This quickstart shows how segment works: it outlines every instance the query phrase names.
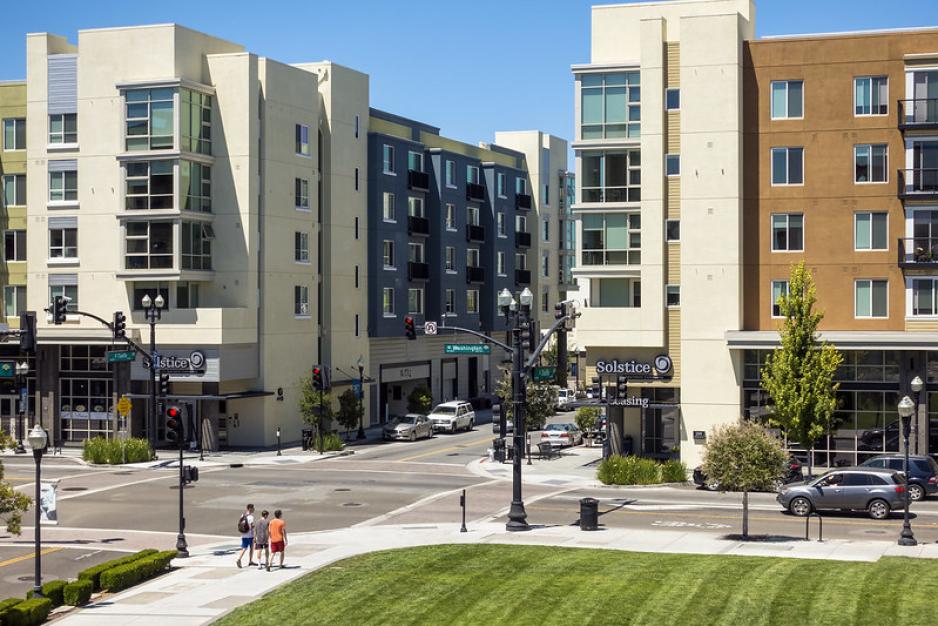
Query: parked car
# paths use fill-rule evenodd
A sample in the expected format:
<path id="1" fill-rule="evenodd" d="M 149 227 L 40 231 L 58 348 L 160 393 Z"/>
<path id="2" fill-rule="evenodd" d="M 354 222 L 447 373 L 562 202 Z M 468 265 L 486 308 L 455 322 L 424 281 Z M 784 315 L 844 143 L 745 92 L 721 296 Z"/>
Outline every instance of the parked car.
<path id="1" fill-rule="evenodd" d="M 470 403 L 463 401 L 451 401 L 437 405 L 431 412 L 428 417 L 435 431 L 443 431 L 455 433 L 461 430 L 471 431 L 473 429 L 475 420 L 475 413 Z"/>
<path id="2" fill-rule="evenodd" d="M 909 455 L 909 475 L 906 480 L 910 499 L 914 501 L 922 500 L 928 495 L 938 492 L 938 463 L 930 456 Z M 885 454 L 873 457 L 861 463 L 860 467 L 884 468 L 897 471 L 904 472 L 904 455 L 897 454 Z"/>
<path id="3" fill-rule="evenodd" d="M 494 417 L 492 423 L 493 429 L 493 433 L 500 434 L 500 418 Z M 511 434 L 514 432 L 513 421 L 509 417 L 506 421 L 506 434 Z"/>
<path id="4" fill-rule="evenodd" d="M 412 413 L 404 416 L 395 418 L 383 427 L 383 438 L 386 440 L 405 440 L 414 441 L 419 438 L 429 438 L 433 436 L 433 426 L 426 415 L 420 414 Z"/>
<path id="5" fill-rule="evenodd" d="M 788 461 L 786 474 L 783 478 L 778 480 L 775 485 L 775 491 L 781 490 L 782 486 L 803 480 L 802 462 L 794 456 L 790 456 Z M 719 489 L 719 482 L 715 480 L 710 481 L 703 472 L 700 465 L 693 470 L 693 482 L 700 487 L 711 491 L 715 491 Z"/>
<path id="6" fill-rule="evenodd" d="M 557 411 L 565 411 L 569 409 L 570 404 L 574 399 L 574 392 L 568 389 L 558 389 L 557 394 L 557 400 L 556 407 Z"/>
<path id="7" fill-rule="evenodd" d="M 575 424 L 569 423 L 563 423 L 561 424 L 549 424 L 542 430 L 541 441 L 550 443 L 552 447 L 557 448 L 583 444 L 583 434 Z"/>
<path id="8" fill-rule="evenodd" d="M 904 475 L 891 469 L 866 467 L 850 467 L 831 471 L 813 480 L 785 485 L 778 493 L 777 500 L 781 506 L 796 516 L 808 516 L 812 511 L 825 510 L 866 510 L 871 518 L 880 520 L 888 518 L 891 511 L 903 507 L 906 487 Z"/>

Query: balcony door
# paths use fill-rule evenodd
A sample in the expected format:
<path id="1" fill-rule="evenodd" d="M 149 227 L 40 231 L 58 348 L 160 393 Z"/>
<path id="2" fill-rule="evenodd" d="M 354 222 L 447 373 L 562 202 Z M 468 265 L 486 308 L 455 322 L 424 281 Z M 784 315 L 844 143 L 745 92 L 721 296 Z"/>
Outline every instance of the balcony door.
<path id="1" fill-rule="evenodd" d="M 938 251 L 938 210 L 914 210 L 913 215 L 913 248 L 906 252 L 913 254 L 917 262 L 932 261 Z"/>
<path id="2" fill-rule="evenodd" d="M 938 141 L 913 141 L 912 146 L 913 166 L 912 179 L 912 191 L 925 192 L 931 192 L 938 191 Z"/>
<path id="3" fill-rule="evenodd" d="M 938 71 L 916 71 L 913 75 L 913 97 L 915 101 L 913 118 L 915 123 L 924 123 L 934 121 L 935 117 L 935 102 L 938 102 Z"/>

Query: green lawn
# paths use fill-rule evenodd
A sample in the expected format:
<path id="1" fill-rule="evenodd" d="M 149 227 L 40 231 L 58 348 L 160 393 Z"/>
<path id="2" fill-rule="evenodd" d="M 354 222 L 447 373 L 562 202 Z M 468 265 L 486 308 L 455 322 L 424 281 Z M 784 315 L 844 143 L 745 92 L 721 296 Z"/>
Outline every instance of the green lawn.
<path id="1" fill-rule="evenodd" d="M 753 625 L 758 624 L 877 624 L 925 625 L 938 623 L 938 562 L 894 557 L 873 564 L 774 558 L 659 554 L 548 547 L 483 545 L 461 546 L 449 545 L 378 552 L 342 561 L 298 579 L 249 605 L 239 608 L 216 623 L 222 626 L 336 624 L 428 624 L 448 626 L 458 624 L 679 624 L 690 626 L 709 624 Z"/>

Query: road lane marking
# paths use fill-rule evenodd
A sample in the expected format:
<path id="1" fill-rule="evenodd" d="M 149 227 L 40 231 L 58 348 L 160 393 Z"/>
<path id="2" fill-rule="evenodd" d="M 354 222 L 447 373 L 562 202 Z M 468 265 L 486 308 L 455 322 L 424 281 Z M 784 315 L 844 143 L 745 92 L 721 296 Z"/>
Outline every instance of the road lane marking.
<path id="1" fill-rule="evenodd" d="M 464 489 L 468 491 L 472 489 L 503 482 L 499 479 L 487 481 L 449 490 L 428 496 L 409 504 L 389 512 L 353 525 L 350 528 L 365 527 L 377 525 L 393 517 L 413 510 L 421 506 L 452 495 L 461 494 Z"/>
<path id="2" fill-rule="evenodd" d="M 454 451 L 468 447 L 475 444 L 482 443 L 486 441 L 490 441 L 492 437 L 486 436 L 482 438 L 474 440 L 462 442 L 461 444 L 426 452 L 397 460 L 397 462 L 407 462 L 426 457 Z"/>
<path id="3" fill-rule="evenodd" d="M 35 552 L 31 552 L 27 554 L 9 559 L 0 562 L 0 568 L 27 560 L 33 559 L 35 555 Z M 65 548 L 59 547 L 49 547 L 51 548 L 46 548 L 40 551 L 40 556 L 45 555 L 63 550 Z"/>
<path id="4" fill-rule="evenodd" d="M 366 469 L 313 468 L 284 468 L 278 467 L 276 471 L 311 472 L 359 473 L 372 473 L 402 475 L 412 475 L 420 477 L 436 477 L 479 478 L 475 475 L 470 473 L 457 474 L 453 473 L 429 473 L 417 471 L 406 471 L 402 469 L 388 470 Z"/>
<path id="5" fill-rule="evenodd" d="M 545 499 L 551 498 L 576 489 L 576 487 L 569 487 L 530 498 L 527 501 L 526 507 Z M 508 514 L 510 507 L 501 510 L 494 514 L 488 515 L 471 521 L 471 523 L 483 523 L 493 521 Z"/>

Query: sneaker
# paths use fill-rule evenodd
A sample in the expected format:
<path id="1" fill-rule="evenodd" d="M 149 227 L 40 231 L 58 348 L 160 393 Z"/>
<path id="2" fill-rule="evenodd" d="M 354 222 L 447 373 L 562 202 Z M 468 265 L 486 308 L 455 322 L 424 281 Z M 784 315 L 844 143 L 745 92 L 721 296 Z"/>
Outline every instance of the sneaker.
<path id="1" fill-rule="evenodd" d="M 237 566 L 239 569 L 242 568 L 242 564 L 240 560 L 237 560 L 236 562 Z"/>
<path id="2" fill-rule="evenodd" d="M 248 566 L 256 566 L 259 564 L 254 562 L 249 562 Z"/>

